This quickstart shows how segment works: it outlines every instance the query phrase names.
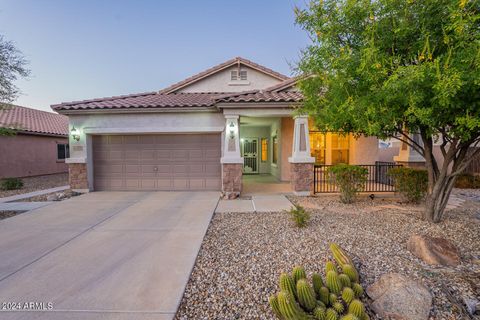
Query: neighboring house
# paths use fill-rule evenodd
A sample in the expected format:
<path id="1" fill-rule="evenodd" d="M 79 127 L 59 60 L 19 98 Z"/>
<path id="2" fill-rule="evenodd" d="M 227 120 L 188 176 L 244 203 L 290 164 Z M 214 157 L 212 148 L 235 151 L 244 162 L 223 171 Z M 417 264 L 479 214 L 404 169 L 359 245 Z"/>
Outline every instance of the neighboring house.
<path id="1" fill-rule="evenodd" d="M 70 127 L 78 141 L 70 137 L 71 156 L 67 161 L 70 166 L 70 183 L 73 189 L 81 190 L 221 190 L 229 197 L 236 197 L 241 192 L 242 174 L 271 174 L 281 181 L 290 181 L 294 192 L 298 194 L 310 194 L 313 175 L 313 162 L 329 164 L 344 162 L 355 164 L 374 164 L 377 159 L 378 140 L 372 137 L 355 139 L 351 136 L 317 132 L 309 122 L 307 116 L 294 116 L 294 111 L 302 99 L 301 93 L 295 88 L 296 80 L 243 58 L 235 58 L 172 85 L 160 91 L 64 103 L 52 105 L 52 109 L 70 117 Z"/>
<path id="2" fill-rule="evenodd" d="M 6 128 L 15 129 L 16 134 L 11 136 L 0 136 L 0 178 L 11 177 L 24 177 L 67 172 L 68 168 L 65 159 L 69 157 L 68 142 L 68 117 L 61 115 L 24 107 L 12 105 L 3 105 L 0 109 L 0 127 Z"/>

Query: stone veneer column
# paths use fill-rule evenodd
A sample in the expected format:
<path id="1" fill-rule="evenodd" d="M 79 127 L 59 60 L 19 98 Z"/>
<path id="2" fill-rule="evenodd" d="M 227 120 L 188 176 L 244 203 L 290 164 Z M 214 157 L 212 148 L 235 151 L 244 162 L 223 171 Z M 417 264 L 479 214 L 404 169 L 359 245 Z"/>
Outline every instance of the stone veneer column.
<path id="1" fill-rule="evenodd" d="M 75 191 L 84 192 L 88 191 L 87 165 L 84 163 L 70 163 L 68 164 L 69 170 L 69 180 L 70 188 Z"/>
<path id="2" fill-rule="evenodd" d="M 223 157 L 221 158 L 222 168 L 222 188 L 223 198 L 228 199 L 234 199 L 238 197 L 242 190 L 243 159 L 240 155 L 240 151 L 238 115 L 225 115 L 226 121 L 223 146 Z"/>
<path id="3" fill-rule="evenodd" d="M 306 196 L 312 194 L 314 181 L 314 166 L 315 158 L 311 157 L 309 136 L 308 119 L 308 115 L 299 115 L 294 117 L 294 130 L 292 146 L 292 156 L 287 160 L 290 162 L 291 172 L 291 183 L 292 189 L 295 195 Z"/>

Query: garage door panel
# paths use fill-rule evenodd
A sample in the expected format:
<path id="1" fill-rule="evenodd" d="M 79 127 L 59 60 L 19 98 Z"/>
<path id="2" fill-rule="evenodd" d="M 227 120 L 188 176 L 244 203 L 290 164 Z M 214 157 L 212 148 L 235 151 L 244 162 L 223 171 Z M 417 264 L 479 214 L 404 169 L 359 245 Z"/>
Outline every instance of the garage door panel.
<path id="1" fill-rule="evenodd" d="M 219 190 L 221 185 L 220 146 L 221 140 L 219 134 L 200 134 L 196 135 L 178 134 L 167 134 L 163 135 L 139 135 L 93 136 L 94 179 L 94 190 Z"/>
<path id="2" fill-rule="evenodd" d="M 188 188 L 189 182 L 188 184 L 189 180 L 187 179 L 179 179 L 175 178 L 173 181 L 173 189 L 176 190 L 189 190 L 189 186 Z"/>

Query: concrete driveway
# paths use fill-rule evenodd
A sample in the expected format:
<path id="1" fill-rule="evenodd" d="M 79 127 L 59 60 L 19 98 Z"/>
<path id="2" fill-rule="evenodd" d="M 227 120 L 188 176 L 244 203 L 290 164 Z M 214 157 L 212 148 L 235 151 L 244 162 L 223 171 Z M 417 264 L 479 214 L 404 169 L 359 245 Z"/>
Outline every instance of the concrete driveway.
<path id="1" fill-rule="evenodd" d="M 96 192 L 77 197 L 0 221 L 0 303 L 44 303 L 46 309 L 51 302 L 54 310 L 48 311 L 0 311 L 0 319 L 131 319 L 172 319 L 180 301 L 205 233 L 219 198 L 219 192 Z M 42 307 L 38 304 L 29 308 Z"/>

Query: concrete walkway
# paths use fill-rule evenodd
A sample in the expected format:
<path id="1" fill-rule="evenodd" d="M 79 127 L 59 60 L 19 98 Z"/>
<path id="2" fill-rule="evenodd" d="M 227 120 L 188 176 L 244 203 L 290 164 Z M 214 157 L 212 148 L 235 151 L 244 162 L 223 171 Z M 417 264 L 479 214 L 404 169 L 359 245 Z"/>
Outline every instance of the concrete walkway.
<path id="1" fill-rule="evenodd" d="M 123 319 L 127 320 L 173 319 L 187 283 L 202 241 L 219 198 L 219 192 L 95 192 L 66 200 L 0 221 L 0 301 L 53 303 L 53 310 L 40 312 L 24 311 L 0 311 L 0 320 L 32 319 L 39 320 L 75 319 L 98 320 Z"/>
<path id="2" fill-rule="evenodd" d="M 53 203 L 52 201 L 47 201 L 43 202 L 16 202 L 4 203 L 0 203 L 0 211 L 28 211 L 36 209 L 47 206 Z"/>
<path id="3" fill-rule="evenodd" d="M 43 195 L 56 192 L 60 192 L 68 189 L 71 187 L 68 185 L 64 186 L 62 186 L 48 189 L 40 190 L 32 192 L 21 194 L 0 198 L 0 203 L 10 202 L 12 201 L 16 201 L 29 198 L 31 197 Z"/>
<path id="4" fill-rule="evenodd" d="M 246 212 L 275 212 L 287 210 L 290 210 L 293 205 L 284 195 L 255 195 L 251 197 L 251 200 L 242 199 L 232 200 L 220 200 L 216 210 L 217 213 L 235 212 L 239 213 Z"/>

